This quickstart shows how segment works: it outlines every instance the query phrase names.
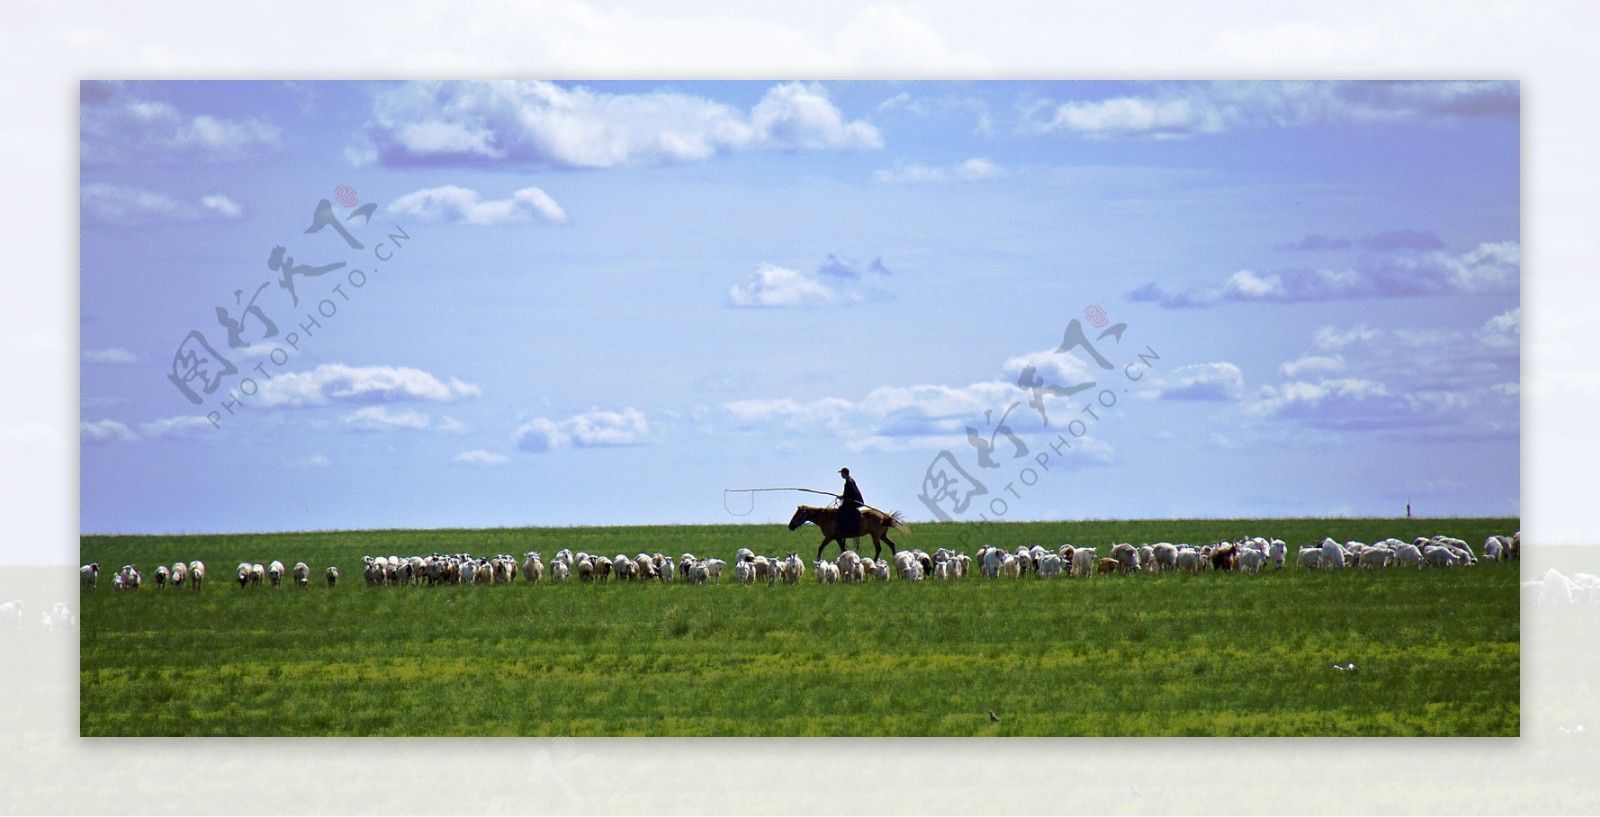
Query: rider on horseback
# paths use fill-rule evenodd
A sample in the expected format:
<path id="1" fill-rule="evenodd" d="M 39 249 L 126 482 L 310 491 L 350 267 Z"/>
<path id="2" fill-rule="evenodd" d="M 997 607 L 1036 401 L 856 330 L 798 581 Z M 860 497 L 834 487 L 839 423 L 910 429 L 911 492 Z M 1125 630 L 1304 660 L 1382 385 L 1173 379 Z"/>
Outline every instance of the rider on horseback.
<path id="1" fill-rule="evenodd" d="M 861 537 L 860 508 L 865 504 L 862 494 L 850 474 L 849 468 L 840 468 L 839 474 L 844 478 L 845 482 L 836 516 L 836 525 L 840 539 Z"/>

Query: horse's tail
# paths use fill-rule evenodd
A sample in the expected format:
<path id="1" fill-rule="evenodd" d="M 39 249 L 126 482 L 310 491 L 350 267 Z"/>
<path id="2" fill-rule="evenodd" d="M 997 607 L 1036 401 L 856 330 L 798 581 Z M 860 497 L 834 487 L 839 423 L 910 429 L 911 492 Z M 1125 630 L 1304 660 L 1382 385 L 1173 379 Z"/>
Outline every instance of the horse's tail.
<path id="1" fill-rule="evenodd" d="M 909 527 L 905 524 L 903 516 L 897 511 L 885 515 L 884 520 L 887 525 L 900 532 L 909 535 L 910 531 Z"/>

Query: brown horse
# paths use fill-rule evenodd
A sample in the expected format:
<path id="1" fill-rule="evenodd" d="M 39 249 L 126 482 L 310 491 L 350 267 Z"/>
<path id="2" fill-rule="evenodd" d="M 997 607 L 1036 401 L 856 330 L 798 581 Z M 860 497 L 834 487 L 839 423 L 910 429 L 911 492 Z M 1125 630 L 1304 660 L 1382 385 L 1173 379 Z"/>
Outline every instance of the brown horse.
<path id="1" fill-rule="evenodd" d="M 865 535 L 871 536 L 875 546 L 874 560 L 880 558 L 884 542 L 890 546 L 892 554 L 897 553 L 896 544 L 887 535 L 890 528 L 909 534 L 909 529 L 904 523 L 898 513 L 886 515 L 874 509 L 863 508 L 860 512 L 860 530 L 847 538 L 855 539 Z M 837 509 L 832 507 L 823 508 L 802 505 L 798 507 L 788 526 L 789 530 L 794 531 L 807 522 L 817 525 L 824 532 L 824 539 L 819 547 L 817 558 L 821 560 L 823 551 L 830 542 L 838 542 L 841 553 L 845 550 L 845 537 L 836 532 L 835 522 Z"/>

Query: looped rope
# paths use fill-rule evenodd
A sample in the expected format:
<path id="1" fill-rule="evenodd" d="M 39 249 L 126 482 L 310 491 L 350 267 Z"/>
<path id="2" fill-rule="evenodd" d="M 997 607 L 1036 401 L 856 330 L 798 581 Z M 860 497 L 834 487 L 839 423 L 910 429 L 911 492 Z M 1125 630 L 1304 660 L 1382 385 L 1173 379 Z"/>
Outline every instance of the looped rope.
<path id="1" fill-rule="evenodd" d="M 742 513 L 732 510 L 729 506 L 728 502 L 730 493 L 741 492 L 734 489 L 725 489 L 724 494 L 724 505 L 725 511 L 734 516 L 739 517 L 749 516 L 753 512 L 754 506 L 754 495 L 749 496 L 750 504 L 750 508 Z"/>

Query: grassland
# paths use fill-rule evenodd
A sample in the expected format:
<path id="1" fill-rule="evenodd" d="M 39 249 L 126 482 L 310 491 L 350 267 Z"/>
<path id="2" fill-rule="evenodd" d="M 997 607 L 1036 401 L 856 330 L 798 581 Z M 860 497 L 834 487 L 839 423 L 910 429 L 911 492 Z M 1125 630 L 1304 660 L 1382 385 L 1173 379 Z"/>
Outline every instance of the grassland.
<path id="1" fill-rule="evenodd" d="M 357 579 L 363 554 L 583 550 L 605 554 L 655 551 L 729 557 L 737 547 L 814 557 L 819 534 L 773 526 L 666 527 L 352 532 L 172 537 L 84 536 L 81 558 L 107 567 L 204 559 L 212 582 L 203 592 L 84 593 L 80 652 L 80 728 L 83 735 L 991 735 L 1517 735 L 1519 726 L 1519 599 L 1517 566 L 1485 564 L 1468 569 L 1113 576 L 1089 580 L 925 582 L 832 586 L 547 585 L 367 589 Z M 919 547 L 1159 541 L 1205 541 L 1258 533 L 1305 545 L 1327 536 L 1364 540 L 1444 533 L 1472 541 L 1518 529 L 1516 519 L 1319 520 L 1020 523 L 978 531 L 964 525 L 919 525 L 905 544 Z M 233 564 L 274 559 L 339 566 L 347 579 L 337 588 L 241 590 L 229 582 Z"/>

